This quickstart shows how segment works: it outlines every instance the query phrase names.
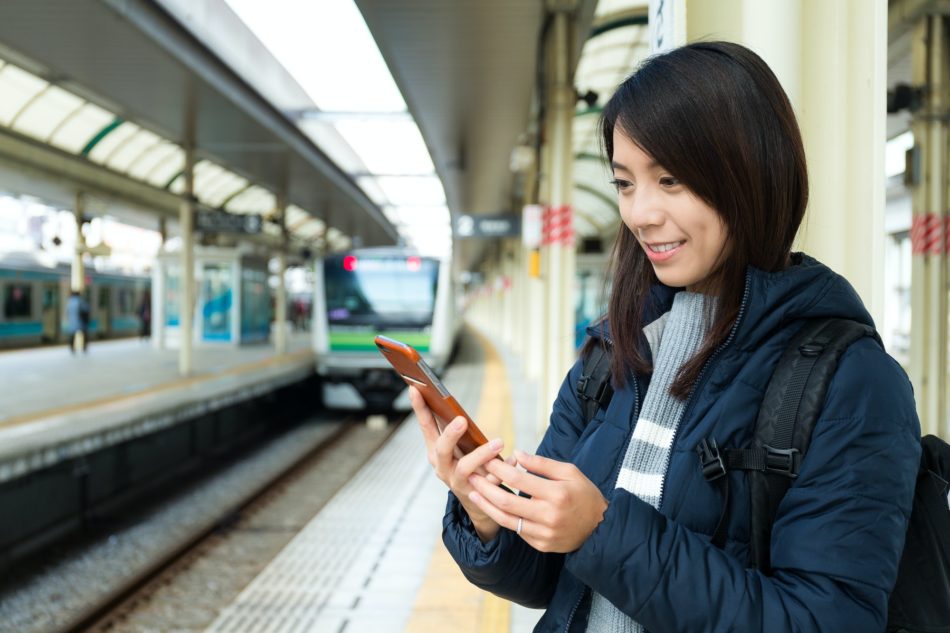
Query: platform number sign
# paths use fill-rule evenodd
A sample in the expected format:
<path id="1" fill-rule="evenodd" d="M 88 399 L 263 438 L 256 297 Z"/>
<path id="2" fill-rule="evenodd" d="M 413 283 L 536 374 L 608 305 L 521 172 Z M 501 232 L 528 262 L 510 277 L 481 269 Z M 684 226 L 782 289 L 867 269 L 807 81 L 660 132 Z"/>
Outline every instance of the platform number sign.
<path id="1" fill-rule="evenodd" d="M 477 238 L 491 238 L 512 237 L 521 236 L 521 219 L 519 215 L 502 214 L 494 215 L 460 215 L 455 222 L 455 234 L 458 239 Z"/>

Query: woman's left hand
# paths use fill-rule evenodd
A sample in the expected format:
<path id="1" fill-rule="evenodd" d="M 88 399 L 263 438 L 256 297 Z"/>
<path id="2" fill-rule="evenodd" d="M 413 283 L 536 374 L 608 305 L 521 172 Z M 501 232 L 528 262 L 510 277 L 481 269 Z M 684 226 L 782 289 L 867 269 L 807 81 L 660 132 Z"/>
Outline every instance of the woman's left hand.
<path id="1" fill-rule="evenodd" d="M 500 460 L 493 460 L 485 465 L 488 472 L 515 489 L 528 494 L 531 498 L 514 495 L 488 481 L 484 476 L 474 474 L 468 479 L 474 489 L 468 496 L 478 507 L 501 526 L 517 531 L 521 520 L 520 536 L 538 551 L 564 553 L 577 550 L 602 520 L 608 504 L 598 488 L 573 464 L 516 451 L 515 456 L 519 464 L 525 468 L 526 472 Z"/>

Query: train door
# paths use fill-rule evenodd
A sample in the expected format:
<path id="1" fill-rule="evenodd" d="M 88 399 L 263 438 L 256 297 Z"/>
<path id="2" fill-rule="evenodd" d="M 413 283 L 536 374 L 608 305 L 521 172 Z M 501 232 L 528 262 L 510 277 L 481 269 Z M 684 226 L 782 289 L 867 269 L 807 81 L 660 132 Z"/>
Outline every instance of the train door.
<path id="1" fill-rule="evenodd" d="M 104 284 L 98 286 L 96 294 L 97 296 L 97 313 L 95 323 L 91 329 L 97 333 L 99 337 L 103 338 L 109 336 L 111 332 L 111 317 L 112 313 L 111 304 L 111 287 Z"/>
<path id="2" fill-rule="evenodd" d="M 46 342 L 56 341 L 60 337 L 59 296 L 60 289 L 58 280 L 51 282 L 43 282 L 41 288 L 41 309 L 42 339 Z"/>

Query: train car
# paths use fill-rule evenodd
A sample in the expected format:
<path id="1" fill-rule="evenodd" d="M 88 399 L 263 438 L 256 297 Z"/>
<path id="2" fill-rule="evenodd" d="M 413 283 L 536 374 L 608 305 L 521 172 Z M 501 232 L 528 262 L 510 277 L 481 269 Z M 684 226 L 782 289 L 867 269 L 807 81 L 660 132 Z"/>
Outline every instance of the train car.
<path id="1" fill-rule="evenodd" d="M 313 336 L 318 374 L 323 378 L 323 403 L 329 408 L 385 411 L 406 406 L 405 398 L 397 399 L 404 391 L 405 385 L 374 345 L 373 340 L 378 333 L 414 346 L 437 373 L 441 373 L 448 363 L 456 340 L 459 324 L 450 260 L 422 256 L 406 248 L 375 248 L 356 250 L 327 257 L 316 268 L 313 304 Z"/>
<path id="2" fill-rule="evenodd" d="M 70 290 L 70 266 L 47 261 L 39 255 L 28 253 L 14 253 L 0 256 L 0 299 L 3 303 L 0 313 L 0 347 L 11 348 L 67 341 L 65 306 Z M 98 272 L 87 269 L 85 296 L 90 306 L 90 336 L 98 339 L 134 335 L 139 331 L 138 307 L 151 286 L 148 278 Z"/>

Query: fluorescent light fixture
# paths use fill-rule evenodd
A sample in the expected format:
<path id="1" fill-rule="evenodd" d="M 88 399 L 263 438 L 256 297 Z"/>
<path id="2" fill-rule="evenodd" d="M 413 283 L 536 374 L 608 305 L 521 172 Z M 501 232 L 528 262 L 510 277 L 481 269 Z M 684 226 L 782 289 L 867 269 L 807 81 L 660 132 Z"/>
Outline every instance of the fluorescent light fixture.
<path id="1" fill-rule="evenodd" d="M 448 208 L 444 205 L 434 205 L 432 206 L 402 206 L 384 207 L 384 213 L 395 223 L 409 225 L 416 224 L 435 225 L 439 224 L 448 225 L 450 216 Z"/>
<path id="2" fill-rule="evenodd" d="M 335 125 L 340 134 L 360 157 L 368 170 L 374 174 L 411 175 L 426 175 L 434 173 L 434 167 L 427 148 L 420 132 L 414 121 L 355 119 L 337 121 Z"/>
<path id="3" fill-rule="evenodd" d="M 318 3 L 299 0 L 272 0 L 266 3 L 259 0 L 227 0 L 228 4 L 304 89 L 321 109 L 335 111 L 406 111 L 406 105 L 358 9 L 352 0 L 322 0 Z"/>
<path id="4" fill-rule="evenodd" d="M 420 130 L 407 111 L 406 105 L 356 5 L 354 0 L 322 0 L 318 3 L 299 0 L 276 0 L 266 3 L 255 0 L 226 0 L 231 8 L 309 95 L 320 111 L 305 112 L 296 123 L 339 166 L 355 180 L 370 200 L 383 209 L 386 216 L 402 235 L 411 235 L 415 244 L 421 248 L 426 239 L 438 239 L 437 250 L 451 249 L 451 228 L 445 193 Z M 330 246 L 340 248 L 344 241 L 330 228 L 325 235 Z"/>
<path id="5" fill-rule="evenodd" d="M 445 193 L 440 180 L 434 176 L 419 176 L 415 177 L 377 177 L 377 181 L 389 202 L 398 206 L 405 205 L 409 206 L 442 205 L 446 203 Z"/>

